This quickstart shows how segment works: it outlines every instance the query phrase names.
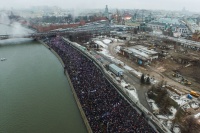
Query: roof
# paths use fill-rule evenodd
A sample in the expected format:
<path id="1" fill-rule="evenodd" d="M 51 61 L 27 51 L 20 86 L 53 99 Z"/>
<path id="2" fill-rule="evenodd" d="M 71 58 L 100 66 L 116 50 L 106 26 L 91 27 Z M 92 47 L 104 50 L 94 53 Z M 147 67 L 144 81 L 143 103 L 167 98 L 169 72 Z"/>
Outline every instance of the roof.
<path id="1" fill-rule="evenodd" d="M 120 72 L 124 72 L 124 70 L 123 70 L 114 64 L 110 64 L 109 67 L 111 67 L 117 71 Z"/>
<path id="2" fill-rule="evenodd" d="M 188 28 L 183 24 L 175 24 L 165 23 L 154 21 L 147 24 L 150 25 L 154 25 L 167 26 L 177 27 L 182 28 Z"/>
<path id="3" fill-rule="evenodd" d="M 158 22 L 163 23 L 176 24 L 180 24 L 179 20 L 175 18 L 162 18 L 158 19 Z"/>
<path id="4" fill-rule="evenodd" d="M 157 54 L 158 54 L 158 52 L 150 50 L 148 50 L 148 48 L 141 45 L 137 45 L 132 47 L 126 48 L 122 48 L 121 50 L 133 55 L 138 58 L 143 59 L 141 60 L 146 60 L 150 59 L 150 56 Z"/>
<path id="5" fill-rule="evenodd" d="M 134 48 L 149 55 L 158 54 L 158 52 L 147 49 L 148 48 L 141 45 L 137 45 L 132 47 L 133 48 Z"/>
<path id="6" fill-rule="evenodd" d="M 145 58 L 149 58 L 149 55 L 134 48 L 129 48 L 130 52 L 131 50 L 132 52 L 135 56 L 139 55 L 145 57 Z"/>

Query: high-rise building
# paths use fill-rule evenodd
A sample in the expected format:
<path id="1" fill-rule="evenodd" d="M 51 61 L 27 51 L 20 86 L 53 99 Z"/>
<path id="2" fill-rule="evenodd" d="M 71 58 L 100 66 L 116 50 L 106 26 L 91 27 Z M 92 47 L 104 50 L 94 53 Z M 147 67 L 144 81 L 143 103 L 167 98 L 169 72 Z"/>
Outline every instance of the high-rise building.
<path id="1" fill-rule="evenodd" d="M 108 6 L 106 4 L 106 6 L 104 14 L 105 17 L 109 18 Z"/>

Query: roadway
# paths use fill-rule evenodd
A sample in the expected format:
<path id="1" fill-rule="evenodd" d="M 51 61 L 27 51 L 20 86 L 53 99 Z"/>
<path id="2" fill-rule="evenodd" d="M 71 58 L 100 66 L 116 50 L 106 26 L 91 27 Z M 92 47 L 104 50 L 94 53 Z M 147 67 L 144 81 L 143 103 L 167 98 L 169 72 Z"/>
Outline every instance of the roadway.
<path id="1" fill-rule="evenodd" d="M 141 104 L 151 112 L 152 112 L 152 110 L 149 105 L 146 99 L 146 94 L 148 90 L 151 87 L 147 85 L 142 85 L 140 81 L 140 77 L 139 79 L 136 75 L 134 75 L 127 70 L 125 70 L 125 74 L 124 77 L 125 81 L 131 84 L 136 88 L 139 100 Z M 117 46 L 124 45 L 124 43 L 114 43 L 116 42 L 112 43 L 108 46 L 109 53 L 114 57 L 120 60 L 129 66 L 131 65 L 129 64 L 130 62 L 129 60 L 125 60 L 121 58 L 116 54 L 115 49 Z"/>

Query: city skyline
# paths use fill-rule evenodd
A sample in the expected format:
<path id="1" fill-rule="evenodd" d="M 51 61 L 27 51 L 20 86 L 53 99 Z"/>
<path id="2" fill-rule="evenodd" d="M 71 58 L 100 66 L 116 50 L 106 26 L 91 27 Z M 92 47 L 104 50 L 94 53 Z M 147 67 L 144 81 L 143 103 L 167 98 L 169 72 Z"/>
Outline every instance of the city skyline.
<path id="1" fill-rule="evenodd" d="M 60 7 L 64 9 L 70 8 L 79 9 L 87 9 L 104 8 L 106 4 L 107 6 L 108 4 L 109 8 L 114 8 L 133 9 L 142 9 L 161 10 L 174 10 L 179 11 L 183 9 L 184 8 L 187 10 L 194 12 L 200 12 L 200 10 L 198 7 L 198 6 L 200 3 L 200 1 L 196 0 L 189 0 L 191 1 L 185 0 L 162 0 L 162 2 L 159 1 L 161 0 L 153 0 L 150 2 L 147 0 L 108 0 L 110 1 L 103 0 L 99 1 L 85 0 L 86 1 L 77 0 L 71 1 L 59 0 L 59 2 L 55 0 L 43 0 L 37 1 L 17 0 L 8 0 L 3 2 L 1 2 L 0 8 L 7 9 L 12 8 L 16 9 L 23 8 L 27 8 L 27 9 L 33 6 L 56 6 Z"/>

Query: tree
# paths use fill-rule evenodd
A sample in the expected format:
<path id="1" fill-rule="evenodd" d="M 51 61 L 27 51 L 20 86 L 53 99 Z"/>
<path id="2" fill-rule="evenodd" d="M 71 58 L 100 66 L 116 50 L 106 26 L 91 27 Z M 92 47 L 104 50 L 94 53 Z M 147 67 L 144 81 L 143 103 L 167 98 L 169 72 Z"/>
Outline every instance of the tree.
<path id="1" fill-rule="evenodd" d="M 146 82 L 146 84 L 151 84 L 150 79 L 151 78 L 147 77 Z"/>
<path id="2" fill-rule="evenodd" d="M 98 51 L 99 49 L 99 45 L 97 43 L 96 47 Z"/>
<path id="3" fill-rule="evenodd" d="M 144 84 L 145 83 L 144 74 L 142 74 L 141 79 L 141 83 Z"/>

